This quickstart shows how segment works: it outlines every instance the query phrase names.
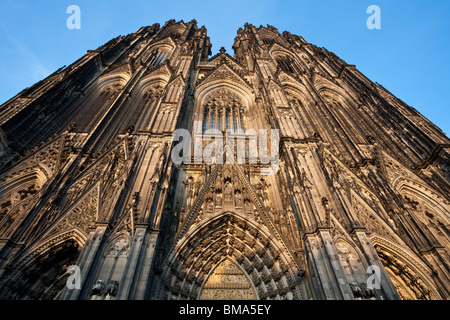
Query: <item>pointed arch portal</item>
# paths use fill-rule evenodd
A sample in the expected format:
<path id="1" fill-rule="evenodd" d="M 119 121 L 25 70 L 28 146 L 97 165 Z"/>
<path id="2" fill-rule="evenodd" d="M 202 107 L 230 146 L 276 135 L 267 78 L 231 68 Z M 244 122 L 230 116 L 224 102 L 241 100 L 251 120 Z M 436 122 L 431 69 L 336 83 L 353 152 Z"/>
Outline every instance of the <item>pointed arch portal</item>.
<path id="1" fill-rule="evenodd" d="M 269 231 L 263 227 L 259 228 L 250 221 L 234 213 L 228 212 L 215 217 L 188 233 L 167 256 L 158 295 L 162 299 L 209 299 L 248 299 L 304 299 L 304 293 L 302 289 L 302 278 L 297 264 L 289 254 L 284 246 L 271 236 Z"/>

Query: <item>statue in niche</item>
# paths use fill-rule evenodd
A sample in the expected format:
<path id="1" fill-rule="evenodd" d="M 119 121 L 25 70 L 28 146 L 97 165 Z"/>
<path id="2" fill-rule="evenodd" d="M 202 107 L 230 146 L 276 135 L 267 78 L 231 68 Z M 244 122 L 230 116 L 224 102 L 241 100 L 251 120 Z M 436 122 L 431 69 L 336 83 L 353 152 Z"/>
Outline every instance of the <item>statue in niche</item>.
<path id="1" fill-rule="evenodd" d="M 200 222 L 203 218 L 203 211 L 200 209 L 197 216 L 196 221 L 196 223 Z"/>
<path id="2" fill-rule="evenodd" d="M 222 194 L 221 190 L 217 190 L 216 193 L 216 205 L 217 207 L 221 207 L 222 205 Z"/>
<path id="3" fill-rule="evenodd" d="M 223 178 L 230 178 L 231 176 L 230 168 L 229 167 L 225 167 L 223 176 L 225 177 Z"/>
<path id="4" fill-rule="evenodd" d="M 103 280 L 98 279 L 94 285 L 91 289 L 90 294 L 91 292 L 91 300 L 96 300 L 100 298 L 103 294 L 105 289 L 105 284 Z"/>
<path id="5" fill-rule="evenodd" d="M 230 181 L 227 181 L 225 185 L 224 200 L 226 205 L 227 204 L 232 203 L 233 199 L 232 198 L 233 189 L 232 191 L 232 185 Z"/>
<path id="6" fill-rule="evenodd" d="M 260 193 L 260 196 L 262 200 L 267 199 L 268 196 L 267 191 L 267 190 L 270 185 L 271 184 L 268 184 L 264 178 L 260 178 L 258 185 L 257 183 L 257 188 Z"/>
<path id="7" fill-rule="evenodd" d="M 115 280 L 111 280 L 106 289 L 106 295 L 105 300 L 112 300 L 110 299 L 116 297 L 117 293 L 118 293 L 119 281 Z"/>
<path id="8" fill-rule="evenodd" d="M 216 189 L 222 189 L 222 182 L 221 177 L 222 176 L 218 175 L 216 183 Z"/>
<path id="9" fill-rule="evenodd" d="M 244 202 L 244 206 L 245 212 L 248 212 L 246 213 L 251 214 L 252 210 L 251 204 L 249 200 L 247 199 L 246 198 Z"/>
<path id="10" fill-rule="evenodd" d="M 239 208 L 243 207 L 242 196 L 240 191 L 238 189 L 235 194 L 235 206 L 237 207 L 241 207 Z"/>
<path id="11" fill-rule="evenodd" d="M 182 222 L 183 222 L 184 213 L 186 212 L 186 207 L 187 206 L 183 205 L 180 210 L 179 213 L 179 221 Z"/>
<path id="12" fill-rule="evenodd" d="M 263 222 L 261 218 L 259 213 L 257 212 L 259 211 L 255 211 L 255 219 L 257 223 L 261 223 Z"/>
<path id="13" fill-rule="evenodd" d="M 208 198 L 207 203 L 207 211 L 209 212 L 213 212 L 214 208 L 214 204 L 211 198 Z"/>
<path id="14" fill-rule="evenodd" d="M 188 177 L 186 177 L 186 178 L 183 183 L 184 183 L 185 187 L 186 185 L 189 191 L 190 190 L 192 189 L 194 180 L 192 176 Z"/>
<path id="15" fill-rule="evenodd" d="M 194 198 L 198 197 L 200 186 L 201 188 L 201 183 L 200 181 L 196 181 L 194 184 Z"/>

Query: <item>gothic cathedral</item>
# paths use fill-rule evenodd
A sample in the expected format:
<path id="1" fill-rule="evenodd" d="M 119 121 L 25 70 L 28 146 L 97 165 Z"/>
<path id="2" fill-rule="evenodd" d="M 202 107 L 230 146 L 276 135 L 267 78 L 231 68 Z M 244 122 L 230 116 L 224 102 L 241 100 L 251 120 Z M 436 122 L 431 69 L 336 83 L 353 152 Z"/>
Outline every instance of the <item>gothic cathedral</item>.
<path id="1" fill-rule="evenodd" d="M 441 300 L 450 298 L 450 141 L 443 132 L 421 114 L 331 52 L 286 31 L 281 33 L 275 27 L 246 24 L 236 32 L 233 57 L 222 47 L 214 57 L 205 26 L 198 27 L 195 20 L 188 22 L 171 20 L 162 25 L 156 24 L 114 39 L 16 95 L 0 107 L 0 299 L 89 300 L 223 300 L 281 299 L 290 300 L 397 300 Z M 244 156 L 241 162 L 218 161 L 220 155 L 193 162 L 195 142 L 201 149 L 213 141 L 220 142 L 220 133 L 234 130 L 236 138 L 243 136 Z M 248 150 L 260 144 L 254 133 L 277 129 L 279 143 L 266 154 L 273 161 L 271 150 L 277 154 L 277 164 L 262 158 L 253 159 Z M 174 139 L 174 133 L 183 128 L 193 138 Z M 181 153 L 173 152 L 182 140 L 185 147 Z M 174 161 L 174 154 L 184 159 L 181 163 Z M 224 156 L 235 150 L 227 145 Z"/>

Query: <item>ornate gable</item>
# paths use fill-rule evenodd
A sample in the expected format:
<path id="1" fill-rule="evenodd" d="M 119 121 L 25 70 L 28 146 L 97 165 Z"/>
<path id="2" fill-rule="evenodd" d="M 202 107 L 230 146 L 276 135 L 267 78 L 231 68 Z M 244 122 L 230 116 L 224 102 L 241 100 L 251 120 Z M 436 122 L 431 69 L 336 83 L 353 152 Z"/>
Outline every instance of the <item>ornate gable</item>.
<path id="1" fill-rule="evenodd" d="M 295 86 L 299 84 L 299 82 L 302 86 L 304 84 L 298 79 L 289 74 L 284 71 L 280 69 L 279 68 L 275 76 L 279 81 L 282 85 L 291 84 Z"/>
<path id="2" fill-rule="evenodd" d="M 176 47 L 176 43 L 174 41 L 171 37 L 166 37 L 162 39 L 153 43 L 151 47 L 152 48 L 160 46 L 165 46 L 163 45 L 172 46 L 170 47 L 174 48 Z"/>
<path id="3" fill-rule="evenodd" d="M 123 63 L 114 65 L 107 69 L 107 71 L 103 74 L 109 74 L 107 75 L 116 74 L 125 74 L 129 76 L 131 76 L 132 72 L 132 68 L 130 63 L 129 62 L 125 62 Z"/>
<path id="4" fill-rule="evenodd" d="M 182 73 L 179 74 L 173 79 L 168 83 L 168 87 L 170 85 L 174 86 L 178 85 L 183 86 L 185 86 L 185 80 L 182 74 Z"/>
<path id="5" fill-rule="evenodd" d="M 214 82 L 221 81 L 229 81 L 233 82 L 250 90 L 252 89 L 249 83 L 226 64 L 222 64 L 204 78 L 200 80 L 197 84 L 197 88 L 199 89 L 207 84 L 210 84 Z"/>
<path id="6" fill-rule="evenodd" d="M 44 240 L 75 229 L 83 234 L 87 238 L 90 228 L 94 227 L 98 218 L 99 196 L 99 183 L 94 184 L 96 185 L 91 186 L 89 190 L 78 198 L 69 208 L 69 209 L 62 213 L 58 219 L 53 224 L 42 237 Z"/>
<path id="7" fill-rule="evenodd" d="M 220 52 L 214 56 L 209 59 L 208 62 L 209 64 L 213 64 L 217 66 L 224 63 L 229 65 L 232 68 L 238 72 L 244 72 L 244 67 L 232 57 L 228 54 L 223 52 Z"/>
<path id="8" fill-rule="evenodd" d="M 162 65 L 151 67 L 147 69 L 143 75 L 143 77 L 150 75 L 153 76 L 162 76 L 168 79 L 172 76 L 173 71 L 167 63 L 163 63 Z"/>

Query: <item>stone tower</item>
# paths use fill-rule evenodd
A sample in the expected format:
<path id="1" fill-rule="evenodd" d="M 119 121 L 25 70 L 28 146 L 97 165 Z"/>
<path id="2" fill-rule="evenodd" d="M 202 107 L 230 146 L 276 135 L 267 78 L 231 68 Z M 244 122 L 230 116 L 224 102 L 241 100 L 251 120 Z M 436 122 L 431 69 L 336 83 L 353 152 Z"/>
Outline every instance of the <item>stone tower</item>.
<path id="1" fill-rule="evenodd" d="M 0 107 L 0 299 L 136 300 L 147 299 L 444 299 L 450 298 L 449 251 L 450 141 L 443 132 L 419 113 L 328 50 L 320 48 L 289 32 L 280 33 L 275 27 L 246 25 L 238 30 L 232 58 L 223 48 L 211 58 L 211 45 L 204 26 L 199 28 L 195 20 L 187 22 L 170 20 L 162 26 L 155 24 L 129 35 L 116 38 L 18 94 Z M 259 132 L 277 131 L 279 137 L 264 146 Z M 260 153 L 266 146 L 267 157 L 254 157 L 255 147 Z M 224 142 L 224 133 L 233 143 Z M 198 149 L 204 158 L 197 161 Z"/>

